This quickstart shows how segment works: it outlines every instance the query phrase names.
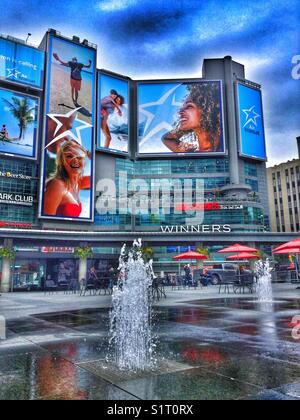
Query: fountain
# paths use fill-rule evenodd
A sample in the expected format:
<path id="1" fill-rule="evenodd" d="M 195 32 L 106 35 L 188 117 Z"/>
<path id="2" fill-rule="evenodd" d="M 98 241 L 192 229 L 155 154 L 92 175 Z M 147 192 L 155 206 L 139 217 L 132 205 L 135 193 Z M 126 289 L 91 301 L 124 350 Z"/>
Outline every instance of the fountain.
<path id="1" fill-rule="evenodd" d="M 258 297 L 258 301 L 264 303 L 268 303 L 273 302 L 272 279 L 272 268 L 270 265 L 270 261 L 267 259 L 265 262 L 261 260 L 255 263 L 255 272 L 258 278 L 257 293 Z"/>
<path id="2" fill-rule="evenodd" d="M 153 366 L 154 362 L 154 344 L 151 325 L 152 317 L 152 306 L 150 289 L 153 277 L 152 261 L 145 263 L 142 253 L 142 245 L 141 240 L 133 242 L 133 246 L 128 252 L 125 244 L 121 251 L 119 268 L 120 272 L 118 283 L 113 289 L 112 302 L 113 307 L 110 314 L 110 348 L 112 351 L 114 365 L 120 370 L 139 371 L 143 371 Z"/>

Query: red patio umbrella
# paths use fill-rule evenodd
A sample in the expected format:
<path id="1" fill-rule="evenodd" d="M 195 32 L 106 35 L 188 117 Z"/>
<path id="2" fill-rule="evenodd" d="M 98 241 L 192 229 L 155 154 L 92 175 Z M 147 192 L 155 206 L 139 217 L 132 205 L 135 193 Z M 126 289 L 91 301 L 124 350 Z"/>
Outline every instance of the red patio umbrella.
<path id="1" fill-rule="evenodd" d="M 300 247 L 293 247 L 295 248 L 291 248 L 281 249 L 277 251 L 274 250 L 273 253 L 277 255 L 285 255 L 300 254 Z"/>
<path id="2" fill-rule="evenodd" d="M 245 253 L 254 252 L 258 252 L 258 250 L 257 249 L 242 245 L 238 244 L 235 244 L 235 245 L 228 247 L 222 250 L 218 251 L 220 253 L 242 253 L 247 252 Z"/>
<path id="3" fill-rule="evenodd" d="M 261 258 L 257 255 L 253 254 L 244 252 L 239 254 L 227 257 L 227 260 L 243 260 L 256 259 Z"/>
<path id="4" fill-rule="evenodd" d="M 186 260 L 204 260 L 208 259 L 208 257 L 204 255 L 194 251 L 190 251 L 176 256 L 172 258 L 176 261 L 179 261 L 179 276 L 181 273 L 181 261 Z"/>
<path id="5" fill-rule="evenodd" d="M 204 255 L 194 251 L 190 251 L 176 256 L 172 258 L 176 261 L 187 260 L 204 260 L 208 259 L 208 257 Z"/>
<path id="6" fill-rule="evenodd" d="M 273 252 L 276 252 L 285 249 L 291 248 L 295 248 L 300 247 L 300 238 L 299 238 L 286 243 L 274 249 Z"/>

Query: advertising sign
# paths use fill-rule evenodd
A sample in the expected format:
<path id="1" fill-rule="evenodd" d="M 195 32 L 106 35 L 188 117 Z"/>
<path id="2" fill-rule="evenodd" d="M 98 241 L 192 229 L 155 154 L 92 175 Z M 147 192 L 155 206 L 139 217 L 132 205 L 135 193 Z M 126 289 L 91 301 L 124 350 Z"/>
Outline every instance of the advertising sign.
<path id="1" fill-rule="evenodd" d="M 95 102 L 96 50 L 76 44 L 70 41 L 49 35 L 49 55 L 46 98 L 46 128 L 44 148 L 44 157 L 40 207 L 40 216 L 46 218 L 82 221 L 93 221 L 93 200 L 94 146 Z"/>
<path id="2" fill-rule="evenodd" d="M 129 149 L 129 112 L 130 108 L 129 99 L 129 81 L 118 77 L 107 75 L 103 73 L 99 73 L 98 84 L 98 139 L 97 144 L 98 148 L 107 151 L 121 153 L 128 153 Z"/>
<path id="3" fill-rule="evenodd" d="M 34 202 L 34 197 L 31 195 L 10 193 L 6 193 L 0 192 L 0 203 L 5 204 L 10 204 L 26 206 L 33 206 Z"/>
<path id="4" fill-rule="evenodd" d="M 237 87 L 238 113 L 240 132 L 240 152 L 242 156 L 258 159 L 263 161 L 267 159 L 266 150 L 262 101 L 261 91 L 257 89 L 247 86 L 238 82 Z"/>
<path id="5" fill-rule="evenodd" d="M 172 155 L 188 154 L 193 155 L 211 155 L 226 154 L 223 125 L 223 112 L 222 85 L 221 81 L 204 81 L 180 82 L 163 83 L 141 82 L 137 84 L 138 110 L 138 146 L 140 155 Z"/>
<path id="6" fill-rule="evenodd" d="M 0 79 L 10 82 L 30 86 L 36 88 L 41 89 L 43 84 L 44 70 L 44 65 L 45 53 L 27 45 L 17 43 L 4 38 L 0 38 Z"/>
<path id="7" fill-rule="evenodd" d="M 0 89 L 0 154 L 9 155 L 26 158 L 35 159 L 36 155 L 38 132 L 39 104 L 39 100 L 31 96 L 20 94 L 10 90 Z"/>

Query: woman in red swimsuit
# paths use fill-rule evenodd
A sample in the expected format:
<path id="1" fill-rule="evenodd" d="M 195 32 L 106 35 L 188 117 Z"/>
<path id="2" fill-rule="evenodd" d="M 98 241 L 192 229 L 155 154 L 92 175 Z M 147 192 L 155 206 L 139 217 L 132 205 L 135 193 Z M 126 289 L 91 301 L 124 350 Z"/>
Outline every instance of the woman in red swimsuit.
<path id="1" fill-rule="evenodd" d="M 61 144 L 56 156 L 56 172 L 47 180 L 45 193 L 44 210 L 44 214 L 48 216 L 57 216 L 75 218 L 80 217 L 82 210 L 82 204 L 79 197 L 81 189 L 91 189 L 91 176 L 83 176 L 86 157 L 91 157 L 84 147 L 73 141 L 67 140 Z"/>

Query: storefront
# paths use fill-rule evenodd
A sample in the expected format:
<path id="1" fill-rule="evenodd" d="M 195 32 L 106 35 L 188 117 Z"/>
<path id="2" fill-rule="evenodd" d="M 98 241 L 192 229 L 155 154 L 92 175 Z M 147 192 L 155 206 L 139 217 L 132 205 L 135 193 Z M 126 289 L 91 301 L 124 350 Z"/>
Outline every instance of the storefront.
<path id="1" fill-rule="evenodd" d="M 44 246 L 40 247 L 26 247 L 15 246 L 16 258 L 11 267 L 12 269 L 11 290 L 15 292 L 36 291 L 40 291 L 44 289 L 44 284 L 45 280 L 51 280 L 61 288 L 67 288 L 73 279 L 78 279 L 79 273 L 79 259 L 74 256 L 75 247 Z M 87 269 L 95 268 L 99 278 L 106 277 L 111 267 L 118 268 L 118 256 L 120 252 L 120 248 L 106 247 L 93 248 L 93 258 L 88 259 Z"/>

